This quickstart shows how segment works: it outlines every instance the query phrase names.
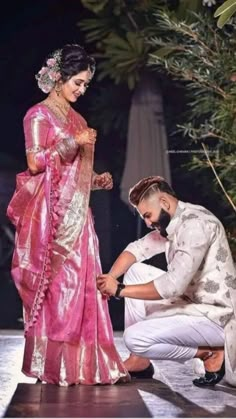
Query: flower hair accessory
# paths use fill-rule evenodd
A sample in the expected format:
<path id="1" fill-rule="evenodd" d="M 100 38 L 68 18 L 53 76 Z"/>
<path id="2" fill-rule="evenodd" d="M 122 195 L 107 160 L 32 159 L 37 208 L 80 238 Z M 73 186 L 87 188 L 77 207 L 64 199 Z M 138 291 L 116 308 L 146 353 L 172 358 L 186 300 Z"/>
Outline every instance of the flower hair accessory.
<path id="1" fill-rule="evenodd" d="M 61 76 L 60 71 L 61 55 L 62 51 L 63 50 L 59 49 L 53 52 L 50 58 L 48 58 L 45 64 L 35 76 L 36 79 L 38 83 L 39 88 L 45 93 L 49 93 L 53 88 L 58 80 L 59 80 Z"/>

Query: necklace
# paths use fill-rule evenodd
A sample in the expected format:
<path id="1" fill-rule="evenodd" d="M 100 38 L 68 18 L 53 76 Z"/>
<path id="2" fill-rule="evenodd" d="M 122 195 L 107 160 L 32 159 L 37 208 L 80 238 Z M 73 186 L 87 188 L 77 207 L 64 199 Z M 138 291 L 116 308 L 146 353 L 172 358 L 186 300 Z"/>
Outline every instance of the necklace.
<path id="1" fill-rule="evenodd" d="M 66 121 L 68 113 L 71 107 L 69 103 L 64 103 L 66 104 L 61 103 L 49 96 L 44 100 L 44 102 L 54 113 L 58 118 L 64 122 Z"/>

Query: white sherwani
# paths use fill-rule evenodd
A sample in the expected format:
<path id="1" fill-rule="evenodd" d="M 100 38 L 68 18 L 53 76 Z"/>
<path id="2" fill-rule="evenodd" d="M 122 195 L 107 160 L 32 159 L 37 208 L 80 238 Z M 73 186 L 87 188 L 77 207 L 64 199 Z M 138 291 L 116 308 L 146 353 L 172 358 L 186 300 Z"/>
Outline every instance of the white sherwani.
<path id="1" fill-rule="evenodd" d="M 167 229 L 168 239 L 162 238 L 158 231 L 153 231 L 142 238 L 128 245 L 125 250 L 131 252 L 135 257 L 137 262 L 141 262 L 159 253 L 165 252 L 168 265 L 167 272 L 158 272 L 157 277 L 153 279 L 153 271 L 149 280 L 154 280 L 154 284 L 158 292 L 163 299 L 159 302 L 145 302 L 146 318 L 152 318 L 172 316 L 183 314 L 191 316 L 204 316 L 224 328 L 225 340 L 226 380 L 231 384 L 236 385 L 236 271 L 223 225 L 212 213 L 203 207 L 179 201 L 176 212 Z M 146 283 L 148 278 L 144 278 Z"/>

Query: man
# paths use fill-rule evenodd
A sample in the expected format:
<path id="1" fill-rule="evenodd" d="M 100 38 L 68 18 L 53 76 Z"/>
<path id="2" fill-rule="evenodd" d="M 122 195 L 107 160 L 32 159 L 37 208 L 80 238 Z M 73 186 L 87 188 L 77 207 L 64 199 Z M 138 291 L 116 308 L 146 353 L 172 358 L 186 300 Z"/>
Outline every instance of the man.
<path id="1" fill-rule="evenodd" d="M 199 386 L 214 385 L 222 379 L 226 371 L 226 379 L 231 384 L 236 385 L 236 271 L 224 229 L 220 221 L 209 211 L 203 207 L 178 200 L 173 190 L 163 178 L 156 176 L 141 179 L 130 191 L 129 198 L 130 202 L 137 210 L 148 226 L 155 229 L 141 239 L 129 244 L 116 260 L 108 274 L 100 275 L 97 280 L 97 286 L 102 293 L 110 296 L 125 297 L 125 327 L 124 340 L 132 355 L 124 362 L 132 377 L 151 377 L 154 371 L 150 359 L 168 359 L 182 362 L 194 358 L 203 359 L 206 372 L 205 376 L 194 380 L 194 384 Z M 141 262 L 161 252 L 165 252 L 168 265 L 167 272 Z M 116 280 L 125 273 L 123 284 Z"/>

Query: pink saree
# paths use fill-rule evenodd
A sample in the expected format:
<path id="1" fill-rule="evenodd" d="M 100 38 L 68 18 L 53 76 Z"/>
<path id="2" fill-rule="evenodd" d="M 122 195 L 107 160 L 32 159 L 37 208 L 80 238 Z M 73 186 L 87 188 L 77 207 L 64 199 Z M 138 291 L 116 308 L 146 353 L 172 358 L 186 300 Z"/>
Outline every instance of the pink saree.
<path id="1" fill-rule="evenodd" d="M 79 384 L 106 384 L 129 380 L 129 376 L 115 348 L 107 301 L 96 288 L 96 278 L 101 272 L 98 241 L 89 204 L 93 167 L 93 146 L 88 145 L 77 151 L 72 161 L 63 162 L 54 146 L 63 138 L 73 135 L 77 131 L 86 127 L 86 123 L 82 117 L 71 108 L 65 122 L 59 119 L 43 101 L 29 110 L 24 119 L 24 126 L 27 151 L 38 152 L 45 150 L 45 169 L 40 173 L 32 176 L 28 170 L 17 175 L 16 189 L 7 211 L 8 216 L 16 228 L 15 245 L 12 264 L 12 276 L 22 300 L 25 326 L 25 347 L 22 371 L 27 375 L 51 383 L 62 385 Z"/>

